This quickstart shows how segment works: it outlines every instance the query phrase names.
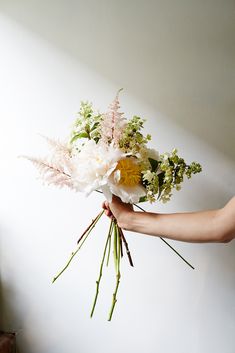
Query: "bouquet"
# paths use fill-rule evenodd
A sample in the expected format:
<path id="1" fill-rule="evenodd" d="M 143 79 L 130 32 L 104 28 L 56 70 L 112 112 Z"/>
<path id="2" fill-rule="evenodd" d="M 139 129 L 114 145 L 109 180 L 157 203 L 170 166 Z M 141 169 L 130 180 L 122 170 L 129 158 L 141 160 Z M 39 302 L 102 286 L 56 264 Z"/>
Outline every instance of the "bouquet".
<path id="1" fill-rule="evenodd" d="M 191 178 L 192 174 L 200 173 L 201 165 L 195 162 L 187 165 L 183 158 L 179 156 L 177 150 L 173 149 L 171 153 L 159 154 L 157 150 L 146 147 L 151 139 L 149 133 L 145 136 L 142 132 L 145 120 L 136 115 L 128 120 L 120 110 L 119 99 L 119 90 L 114 100 L 109 106 L 107 112 L 101 113 L 95 111 L 91 103 L 87 102 L 81 102 L 80 110 L 67 143 L 63 143 L 47 138 L 48 143 L 52 148 L 52 154 L 50 158 L 43 159 L 26 157 L 35 164 L 46 184 L 53 184 L 59 187 L 65 186 L 88 195 L 94 191 L 103 193 L 106 199 L 111 203 L 112 195 L 118 196 L 123 202 L 132 204 L 144 211 L 138 204 L 147 201 L 152 203 L 156 201 L 167 202 L 171 199 L 173 189 L 180 190 L 184 177 Z M 115 219 L 111 219 L 110 225 L 105 244 L 96 285 L 95 296 L 90 315 L 93 316 L 97 301 L 104 263 L 109 264 L 111 249 L 113 253 L 116 279 L 108 320 L 111 321 L 117 298 L 117 294 L 121 276 L 120 269 L 120 262 L 125 250 L 130 264 L 133 267 L 133 262 L 123 230 L 119 227 Z M 61 271 L 54 277 L 53 282 L 65 271 L 82 246 L 105 211 L 101 211 L 93 220 L 78 240 L 76 249 L 72 253 L 68 261 Z M 189 266 L 193 268 L 165 239 L 160 238 L 186 262 Z"/>

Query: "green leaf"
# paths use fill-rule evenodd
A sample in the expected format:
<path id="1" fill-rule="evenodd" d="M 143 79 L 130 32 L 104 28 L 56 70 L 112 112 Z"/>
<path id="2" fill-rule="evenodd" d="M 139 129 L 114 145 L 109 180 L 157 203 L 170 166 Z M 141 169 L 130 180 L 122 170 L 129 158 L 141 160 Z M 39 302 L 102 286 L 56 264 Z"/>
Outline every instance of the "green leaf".
<path id="1" fill-rule="evenodd" d="M 87 132 L 81 132 L 83 133 L 76 134 L 73 136 L 70 142 L 71 143 L 75 142 L 77 139 L 82 138 L 89 138 L 89 136 Z"/>
<path id="2" fill-rule="evenodd" d="M 99 123 L 100 122 L 97 122 L 92 126 L 91 131 L 93 131 L 98 127 Z"/>
<path id="3" fill-rule="evenodd" d="M 164 180 L 165 172 L 160 172 L 162 173 L 158 174 L 159 186 L 160 188 L 163 184 Z"/>
<path id="4" fill-rule="evenodd" d="M 140 196 L 139 203 L 144 202 L 148 201 L 147 200 L 147 197 L 146 196 L 142 196 L 141 198 Z"/>
<path id="5" fill-rule="evenodd" d="M 158 161 L 152 158 L 148 158 L 149 162 L 150 162 L 153 173 L 154 171 L 155 173 L 158 167 Z"/>

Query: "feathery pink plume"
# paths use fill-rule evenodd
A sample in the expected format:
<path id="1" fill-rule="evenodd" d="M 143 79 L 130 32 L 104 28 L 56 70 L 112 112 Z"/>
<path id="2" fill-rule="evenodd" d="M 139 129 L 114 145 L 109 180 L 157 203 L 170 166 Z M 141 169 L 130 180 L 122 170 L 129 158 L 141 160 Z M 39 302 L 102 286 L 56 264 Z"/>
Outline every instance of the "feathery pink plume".
<path id="1" fill-rule="evenodd" d="M 68 161 L 65 161 L 64 166 L 63 164 L 58 162 L 58 160 L 53 160 L 49 163 L 47 160 L 25 156 L 20 157 L 25 158 L 33 163 L 38 170 L 40 175 L 44 182 L 45 182 L 49 185 L 55 185 L 58 187 L 62 187 L 66 186 L 74 190 L 74 186 L 69 173 L 68 175 L 68 170 L 72 168 L 70 164 L 70 167 Z"/>
<path id="2" fill-rule="evenodd" d="M 117 94 L 114 100 L 109 106 L 107 113 L 105 113 L 101 122 L 101 141 L 102 141 L 106 144 L 110 144 L 112 141 L 114 144 L 114 146 L 118 146 L 118 145 L 122 131 L 126 124 L 126 119 L 122 117 L 123 113 L 119 112 L 120 107 L 119 100 L 119 92 L 123 89 L 120 89 L 117 93 Z"/>
<path id="3" fill-rule="evenodd" d="M 49 145 L 51 147 L 55 154 L 60 154 L 64 156 L 69 158 L 71 155 L 71 151 L 68 147 L 67 144 L 63 143 L 58 140 L 55 140 L 46 136 L 40 134 L 40 136 L 44 138 Z"/>

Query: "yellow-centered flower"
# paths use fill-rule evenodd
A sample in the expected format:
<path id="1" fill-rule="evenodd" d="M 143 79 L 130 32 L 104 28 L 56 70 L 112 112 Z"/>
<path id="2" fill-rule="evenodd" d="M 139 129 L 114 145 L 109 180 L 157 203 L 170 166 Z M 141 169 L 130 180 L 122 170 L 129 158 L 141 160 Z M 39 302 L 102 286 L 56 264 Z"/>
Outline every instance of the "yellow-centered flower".
<path id="1" fill-rule="evenodd" d="M 125 159 L 119 160 L 117 165 L 115 169 L 115 171 L 120 173 L 120 177 L 118 183 L 127 186 L 135 186 L 140 183 L 141 179 L 141 173 L 140 168 L 131 158 L 127 158 Z"/>

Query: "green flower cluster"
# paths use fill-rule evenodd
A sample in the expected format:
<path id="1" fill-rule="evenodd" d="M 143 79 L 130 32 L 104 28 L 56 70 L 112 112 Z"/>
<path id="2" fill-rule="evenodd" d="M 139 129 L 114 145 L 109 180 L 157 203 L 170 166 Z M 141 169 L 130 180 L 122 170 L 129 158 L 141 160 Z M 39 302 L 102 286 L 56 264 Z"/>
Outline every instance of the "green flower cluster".
<path id="1" fill-rule="evenodd" d="M 140 201 L 147 201 L 153 202 L 159 200 L 165 203 L 171 199 L 172 193 L 172 189 L 181 190 L 181 184 L 184 180 L 184 176 L 191 178 L 192 174 L 200 173 L 202 169 L 200 163 L 193 162 L 189 165 L 186 164 L 184 159 L 178 156 L 176 148 L 175 150 L 174 148 L 171 154 L 167 153 L 161 154 L 158 162 L 152 159 L 149 159 L 151 166 L 151 170 L 149 170 L 142 172 L 142 177 L 143 183 L 146 188 L 147 192 L 146 198 Z"/>
<path id="2" fill-rule="evenodd" d="M 95 114 L 91 103 L 82 101 L 81 103 L 80 110 L 78 113 L 78 117 L 75 122 L 73 130 L 71 134 L 71 138 L 70 143 L 74 143 L 77 139 L 85 138 L 92 139 L 94 139 L 97 143 L 100 138 L 100 131 L 99 127 L 102 116 L 101 114 Z"/>
<path id="3" fill-rule="evenodd" d="M 142 172 L 142 177 L 143 183 L 145 187 L 147 192 L 146 197 L 145 197 L 140 201 L 150 201 L 151 203 L 156 201 L 156 195 L 158 194 L 159 188 L 159 179 L 157 173 L 154 171 L 147 170 L 147 171 Z"/>
<path id="4" fill-rule="evenodd" d="M 140 150 L 147 142 L 151 140 L 151 136 L 150 135 L 144 136 L 140 131 L 143 129 L 145 120 L 137 116 L 133 116 L 133 118 L 128 121 L 122 133 L 121 137 L 119 141 L 119 146 L 121 150 L 125 153 L 131 153 L 132 155 L 136 155 Z"/>

